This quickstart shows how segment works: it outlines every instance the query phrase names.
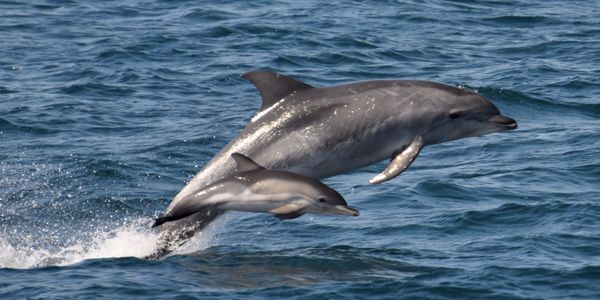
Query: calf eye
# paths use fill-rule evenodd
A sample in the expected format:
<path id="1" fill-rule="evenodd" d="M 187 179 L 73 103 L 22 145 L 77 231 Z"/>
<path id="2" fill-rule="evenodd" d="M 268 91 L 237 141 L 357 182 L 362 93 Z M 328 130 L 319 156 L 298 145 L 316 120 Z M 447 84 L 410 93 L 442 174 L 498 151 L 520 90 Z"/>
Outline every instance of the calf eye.
<path id="1" fill-rule="evenodd" d="M 326 199 L 323 197 L 321 197 L 317 199 L 319 202 L 324 203 L 326 202 Z"/>
<path id="2" fill-rule="evenodd" d="M 449 114 L 449 118 L 452 119 L 457 119 L 463 116 L 463 113 L 459 112 L 452 112 Z"/>

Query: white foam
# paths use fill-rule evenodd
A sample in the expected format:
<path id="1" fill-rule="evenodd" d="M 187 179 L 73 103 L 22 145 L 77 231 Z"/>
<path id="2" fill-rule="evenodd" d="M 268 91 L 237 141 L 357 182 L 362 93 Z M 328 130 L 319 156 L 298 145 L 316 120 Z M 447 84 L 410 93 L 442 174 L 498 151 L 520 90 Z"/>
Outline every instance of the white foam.
<path id="1" fill-rule="evenodd" d="M 66 245 L 58 250 L 53 250 L 34 248 L 34 242 L 16 245 L 11 245 L 4 237 L 0 236 L 0 268 L 28 269 L 49 266 L 61 266 L 73 264 L 89 259 L 125 257 L 132 257 L 143 258 L 150 254 L 154 251 L 158 241 L 158 235 L 155 230 L 148 229 L 148 219 L 140 218 L 123 225 L 104 231 L 100 229 L 89 238 L 84 237 L 70 245 Z M 213 237 L 211 229 L 202 232 L 195 237 L 180 250 L 176 254 L 188 253 L 200 250 L 209 246 Z"/>

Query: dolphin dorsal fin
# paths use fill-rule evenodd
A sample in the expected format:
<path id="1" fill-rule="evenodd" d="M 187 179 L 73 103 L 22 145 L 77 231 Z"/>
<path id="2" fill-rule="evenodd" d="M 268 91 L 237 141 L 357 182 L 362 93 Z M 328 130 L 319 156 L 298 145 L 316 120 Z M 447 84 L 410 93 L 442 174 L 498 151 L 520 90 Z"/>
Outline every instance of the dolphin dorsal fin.
<path id="1" fill-rule="evenodd" d="M 313 88 L 313 87 L 305 83 L 287 76 L 268 71 L 262 71 L 258 70 L 245 73 L 241 77 L 248 79 L 259 91 L 261 93 L 262 99 L 261 111 L 269 107 L 283 98 L 288 95 L 298 91 Z"/>
<path id="2" fill-rule="evenodd" d="M 260 170 L 265 168 L 261 166 L 248 157 L 242 154 L 238 153 L 232 153 L 231 156 L 235 161 L 237 165 L 237 172 L 243 172 L 255 170 Z"/>

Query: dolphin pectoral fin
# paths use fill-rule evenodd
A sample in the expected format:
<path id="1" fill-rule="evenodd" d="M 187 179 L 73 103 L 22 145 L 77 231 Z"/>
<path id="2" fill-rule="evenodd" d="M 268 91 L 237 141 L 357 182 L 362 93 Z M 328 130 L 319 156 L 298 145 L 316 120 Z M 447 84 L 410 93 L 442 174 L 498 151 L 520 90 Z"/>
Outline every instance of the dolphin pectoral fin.
<path id="1" fill-rule="evenodd" d="M 283 220 L 288 219 L 294 219 L 299 217 L 303 215 L 303 214 L 296 212 L 295 213 L 283 214 L 275 214 L 274 216 L 278 218 L 279 219 Z"/>
<path id="2" fill-rule="evenodd" d="M 385 170 L 368 181 L 372 184 L 377 184 L 382 183 L 391 179 L 397 176 L 409 167 L 415 159 L 421 150 L 423 146 L 423 138 L 420 136 L 416 136 L 406 148 L 402 151 L 394 155 Z"/>
<path id="3" fill-rule="evenodd" d="M 243 74 L 242 77 L 247 79 L 260 91 L 263 101 L 260 110 L 264 110 L 288 95 L 298 91 L 313 88 L 313 87 L 305 83 L 290 77 L 269 71 L 262 71 L 253 71 Z"/>
<path id="4" fill-rule="evenodd" d="M 289 203 L 291 204 L 286 204 L 276 208 L 269 210 L 269 212 L 274 214 L 277 215 L 286 215 L 295 213 L 299 213 L 299 212 L 303 207 L 297 204 Z"/>

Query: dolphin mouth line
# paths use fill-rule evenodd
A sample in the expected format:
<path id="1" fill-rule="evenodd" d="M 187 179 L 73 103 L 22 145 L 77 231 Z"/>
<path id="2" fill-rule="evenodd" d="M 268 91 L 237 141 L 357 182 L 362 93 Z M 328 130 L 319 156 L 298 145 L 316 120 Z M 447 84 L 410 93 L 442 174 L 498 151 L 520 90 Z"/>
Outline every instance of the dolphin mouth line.
<path id="1" fill-rule="evenodd" d="M 336 205 L 335 207 L 337 211 L 342 213 L 342 214 L 354 216 L 359 216 L 359 211 L 358 211 L 355 209 L 345 205 Z"/>
<path id="2" fill-rule="evenodd" d="M 516 129 L 518 126 L 517 121 L 513 119 L 502 115 L 496 115 L 488 119 L 489 122 L 502 126 L 509 130 Z"/>

